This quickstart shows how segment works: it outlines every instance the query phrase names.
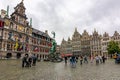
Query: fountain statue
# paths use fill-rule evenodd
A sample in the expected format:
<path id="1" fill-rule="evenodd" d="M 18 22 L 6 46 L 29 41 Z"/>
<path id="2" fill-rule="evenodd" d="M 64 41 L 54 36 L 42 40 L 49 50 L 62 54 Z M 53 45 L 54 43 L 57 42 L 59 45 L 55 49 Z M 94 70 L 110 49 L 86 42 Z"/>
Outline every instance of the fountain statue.
<path id="1" fill-rule="evenodd" d="M 50 54 L 54 54 L 56 51 L 56 45 L 55 36 L 55 32 L 52 32 L 53 35 L 52 46 L 50 50 Z"/>
<path id="2" fill-rule="evenodd" d="M 63 59 L 59 58 L 58 54 L 56 52 L 56 46 L 57 44 L 55 40 L 55 32 L 52 32 L 53 35 L 52 46 L 50 50 L 48 60 L 54 62 L 61 62 L 62 60 Z"/>

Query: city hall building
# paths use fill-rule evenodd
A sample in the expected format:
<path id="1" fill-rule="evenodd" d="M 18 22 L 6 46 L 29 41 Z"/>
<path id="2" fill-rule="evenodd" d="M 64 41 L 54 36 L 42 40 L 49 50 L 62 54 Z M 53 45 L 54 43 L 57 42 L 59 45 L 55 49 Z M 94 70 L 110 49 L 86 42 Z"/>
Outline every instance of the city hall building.
<path id="1" fill-rule="evenodd" d="M 48 31 L 47 30 L 44 32 L 41 31 L 33 28 L 32 25 L 32 20 L 31 18 L 29 23 L 27 20 L 28 19 L 25 13 L 26 8 L 25 7 L 23 1 L 22 1 L 14 8 L 14 12 L 9 16 L 8 11 L 9 13 L 9 8 L 7 8 L 7 11 L 3 10 L 3 9 L 1 10 L 0 19 L 0 58 L 19 58 L 23 55 L 22 54 L 28 53 L 29 54 L 36 54 L 38 57 L 43 58 L 47 57 L 49 53 L 50 49 L 52 45 L 52 38 L 48 35 Z"/>

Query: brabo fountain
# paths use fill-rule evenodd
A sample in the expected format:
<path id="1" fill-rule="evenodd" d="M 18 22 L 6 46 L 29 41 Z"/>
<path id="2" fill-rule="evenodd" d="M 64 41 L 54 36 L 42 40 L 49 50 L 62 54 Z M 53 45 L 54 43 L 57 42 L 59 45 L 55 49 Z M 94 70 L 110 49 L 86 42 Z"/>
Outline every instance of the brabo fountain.
<path id="1" fill-rule="evenodd" d="M 57 44 L 55 40 L 55 32 L 52 32 L 53 35 L 52 46 L 49 53 L 48 61 L 55 62 L 61 62 L 62 61 L 62 57 L 61 59 L 58 53 L 56 53 L 56 46 Z"/>

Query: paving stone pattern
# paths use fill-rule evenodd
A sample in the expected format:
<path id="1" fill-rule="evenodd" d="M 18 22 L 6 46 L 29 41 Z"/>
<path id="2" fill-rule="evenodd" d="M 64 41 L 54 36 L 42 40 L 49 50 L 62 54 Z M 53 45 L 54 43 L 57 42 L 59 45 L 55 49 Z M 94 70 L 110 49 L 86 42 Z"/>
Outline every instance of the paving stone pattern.
<path id="1" fill-rule="evenodd" d="M 57 63 L 47 62 L 37 62 L 37 65 L 35 67 L 27 68 L 22 68 L 21 65 L 21 61 L 19 60 L 0 60 L 0 80 L 120 80 L 120 64 L 115 64 L 113 60 L 106 60 L 108 61 L 104 64 L 96 65 L 95 63 L 91 64 L 91 63 L 80 65 L 79 62 L 77 63 L 76 68 L 71 68 L 70 64 L 65 65 L 64 62 Z"/>

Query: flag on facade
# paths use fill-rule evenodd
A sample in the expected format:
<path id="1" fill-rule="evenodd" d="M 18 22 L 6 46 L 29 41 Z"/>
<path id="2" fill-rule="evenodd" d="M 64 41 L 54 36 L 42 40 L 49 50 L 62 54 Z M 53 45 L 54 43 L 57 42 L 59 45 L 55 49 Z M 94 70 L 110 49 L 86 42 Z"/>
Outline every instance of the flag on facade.
<path id="1" fill-rule="evenodd" d="M 0 27 L 3 27 L 4 26 L 4 22 L 0 21 Z"/>
<path id="2" fill-rule="evenodd" d="M 16 49 L 18 49 L 19 43 L 18 45 L 18 41 L 16 41 L 15 48 Z"/>
<path id="3" fill-rule="evenodd" d="M 21 44 L 19 48 L 21 52 L 22 48 L 23 50 L 23 45 Z"/>
<path id="4" fill-rule="evenodd" d="M 24 45 L 23 43 L 23 49 L 25 52 L 26 47 L 25 43 Z"/>
<path id="5" fill-rule="evenodd" d="M 9 20 L 5 20 L 5 22 L 6 26 L 10 26 L 10 21 Z"/>
<path id="6" fill-rule="evenodd" d="M 36 48 L 35 46 L 34 51 L 39 51 L 37 46 Z"/>
<path id="7" fill-rule="evenodd" d="M 25 49 L 27 51 L 29 51 L 29 45 L 27 43 Z"/>

